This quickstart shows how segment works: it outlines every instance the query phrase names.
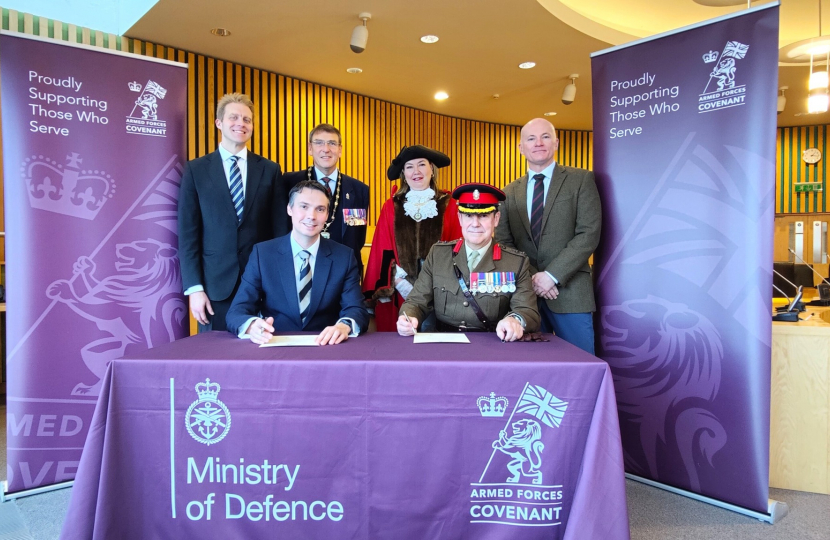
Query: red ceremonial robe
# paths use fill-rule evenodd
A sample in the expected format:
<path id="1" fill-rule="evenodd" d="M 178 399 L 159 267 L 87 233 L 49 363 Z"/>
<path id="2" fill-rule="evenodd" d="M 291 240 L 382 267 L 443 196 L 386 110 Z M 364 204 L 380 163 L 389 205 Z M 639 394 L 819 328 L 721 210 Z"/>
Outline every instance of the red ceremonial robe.
<path id="1" fill-rule="evenodd" d="M 404 214 L 402 197 L 391 197 L 384 203 L 376 227 L 363 283 L 364 295 L 371 300 L 374 306 L 377 331 L 396 331 L 396 325 L 399 309 L 404 300 L 394 287 L 395 265 L 400 266 L 408 273 L 407 280 L 413 284 L 420 269 L 420 261 L 424 259 L 429 250 L 436 242 L 454 240 L 462 237 L 456 202 L 447 192 L 439 191 L 437 197 L 438 216 L 417 222 Z"/>

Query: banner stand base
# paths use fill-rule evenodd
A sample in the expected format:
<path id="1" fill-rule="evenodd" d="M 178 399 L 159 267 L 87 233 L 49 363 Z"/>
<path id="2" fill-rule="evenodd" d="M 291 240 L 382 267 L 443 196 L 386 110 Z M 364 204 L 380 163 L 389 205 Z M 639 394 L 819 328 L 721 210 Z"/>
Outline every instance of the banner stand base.
<path id="1" fill-rule="evenodd" d="M 768 509 L 767 513 L 762 513 L 701 495 L 697 493 L 684 490 L 655 481 L 628 473 L 625 473 L 626 478 L 635 481 L 657 488 L 706 503 L 754 518 L 771 524 L 775 524 L 786 516 L 789 510 L 786 503 L 768 498 Z"/>
<path id="2" fill-rule="evenodd" d="M 4 480 L 2 483 L 2 491 L 0 491 L 0 503 L 16 499 L 62 489 L 68 488 L 73 486 L 74 480 L 57 484 L 50 485 L 11 493 L 7 493 L 8 486 L 8 482 Z"/>

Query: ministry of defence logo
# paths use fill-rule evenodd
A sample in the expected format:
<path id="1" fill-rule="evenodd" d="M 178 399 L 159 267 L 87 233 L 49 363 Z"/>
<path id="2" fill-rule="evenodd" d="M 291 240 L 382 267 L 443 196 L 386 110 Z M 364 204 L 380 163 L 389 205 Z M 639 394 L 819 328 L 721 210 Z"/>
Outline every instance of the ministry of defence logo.
<path id="1" fill-rule="evenodd" d="M 747 93 L 746 85 L 736 85 L 736 77 L 737 61 L 744 59 L 750 46 L 734 41 L 728 41 L 720 55 L 715 51 L 710 51 L 702 56 L 704 63 L 708 64 L 715 63 L 703 93 L 699 95 L 698 111 L 702 113 L 744 105 Z"/>
<path id="2" fill-rule="evenodd" d="M 115 180 L 103 170 L 81 168 L 82 159 L 78 153 L 72 152 L 65 157 L 66 165 L 62 165 L 58 161 L 43 155 L 34 155 L 24 160 L 21 167 L 22 175 L 26 183 L 29 203 L 32 208 L 90 220 L 94 220 L 103 206 L 115 193 Z"/>
<path id="3" fill-rule="evenodd" d="M 544 482 L 543 459 L 544 443 L 543 438 L 545 426 L 549 428 L 560 427 L 569 403 L 558 399 L 541 386 L 527 383 L 497 439 L 491 442 L 492 452 L 479 481 L 471 484 L 472 488 L 470 514 L 472 523 L 494 523 L 518 526 L 555 526 L 561 524 L 561 512 L 563 505 L 563 486 Z M 492 391 L 489 398 L 479 397 L 477 404 L 483 417 L 502 417 L 507 408 L 508 400 L 502 397 L 497 399 Z"/>
<path id="4" fill-rule="evenodd" d="M 191 404 L 185 415 L 185 422 L 188 433 L 197 441 L 206 445 L 211 445 L 219 442 L 226 436 L 231 426 L 231 415 L 224 403 L 217 398 L 221 386 L 207 378 L 205 382 L 196 384 L 195 389 L 199 398 Z"/>
<path id="5" fill-rule="evenodd" d="M 166 95 L 167 90 L 152 80 L 148 80 L 143 89 L 138 82 L 133 81 L 128 85 L 131 91 L 140 92 L 139 96 L 134 103 L 133 108 L 126 120 L 126 130 L 128 134 L 145 135 L 149 136 L 166 137 L 166 121 L 158 119 L 158 101 L 163 100 Z"/>

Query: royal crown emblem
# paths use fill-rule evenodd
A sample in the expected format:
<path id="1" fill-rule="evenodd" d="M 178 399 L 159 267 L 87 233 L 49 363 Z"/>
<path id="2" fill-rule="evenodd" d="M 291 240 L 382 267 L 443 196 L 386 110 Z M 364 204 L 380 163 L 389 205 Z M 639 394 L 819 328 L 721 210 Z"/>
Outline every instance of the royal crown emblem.
<path id="1" fill-rule="evenodd" d="M 207 378 L 205 382 L 194 385 L 199 400 L 193 402 L 188 409 L 185 416 L 185 422 L 188 433 L 197 441 L 206 445 L 210 445 L 220 442 L 227 434 L 231 425 L 231 416 L 227 407 L 218 398 L 221 386 Z"/>
<path id="2" fill-rule="evenodd" d="M 130 90 L 134 92 L 139 92 L 142 90 L 142 86 L 139 82 L 135 81 L 128 83 L 129 87 Z"/>
<path id="3" fill-rule="evenodd" d="M 504 397 L 496 397 L 494 392 L 491 392 L 489 398 L 485 396 L 482 396 L 477 399 L 477 404 L 482 417 L 503 417 L 508 405 L 508 399 Z"/>
<path id="4" fill-rule="evenodd" d="M 42 155 L 34 155 L 22 162 L 22 175 L 26 182 L 30 207 L 89 220 L 93 220 L 107 201 L 115 195 L 115 180 L 103 170 L 81 169 L 80 165 L 83 161 L 77 153 L 72 153 L 66 156 L 67 165 L 65 167 L 56 161 Z"/>
<path id="5" fill-rule="evenodd" d="M 710 51 L 702 56 L 703 59 L 705 63 L 712 63 L 718 60 L 718 52 L 711 50 Z"/>

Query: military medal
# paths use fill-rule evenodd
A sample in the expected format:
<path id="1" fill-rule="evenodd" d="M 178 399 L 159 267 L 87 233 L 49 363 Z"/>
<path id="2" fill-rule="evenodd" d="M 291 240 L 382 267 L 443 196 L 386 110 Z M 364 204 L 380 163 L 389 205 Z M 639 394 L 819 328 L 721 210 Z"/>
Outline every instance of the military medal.
<path id="1" fill-rule="evenodd" d="M 478 291 L 478 278 L 477 273 L 471 273 L 470 282 L 470 290 L 472 294 L 476 294 Z"/>
<path id="2" fill-rule="evenodd" d="M 487 276 L 486 280 L 487 284 L 487 292 L 491 294 L 495 292 L 495 287 L 493 282 L 494 278 L 494 277 L 493 273 L 487 273 L 486 276 Z"/>
<path id="3" fill-rule="evenodd" d="M 509 271 L 508 276 L 508 280 L 509 282 L 508 287 L 508 291 L 512 293 L 516 291 L 515 278 L 515 273 Z"/>
<path id="4" fill-rule="evenodd" d="M 327 231 L 322 231 L 321 234 L 322 237 L 326 239 L 329 239 L 330 237 L 330 233 Z"/>
<path id="5" fill-rule="evenodd" d="M 484 273 L 477 273 L 478 277 L 478 289 L 477 287 L 478 292 L 482 293 L 486 293 L 487 288 L 486 285 L 486 274 Z"/>
<path id="6" fill-rule="evenodd" d="M 367 224 L 367 210 L 358 208 L 343 208 L 343 213 L 344 223 L 348 226 L 359 226 Z"/>
<path id="7" fill-rule="evenodd" d="M 501 293 L 502 289 L 502 284 L 501 286 L 502 280 L 501 281 L 502 274 L 500 273 L 494 273 L 494 291 L 497 293 Z"/>

